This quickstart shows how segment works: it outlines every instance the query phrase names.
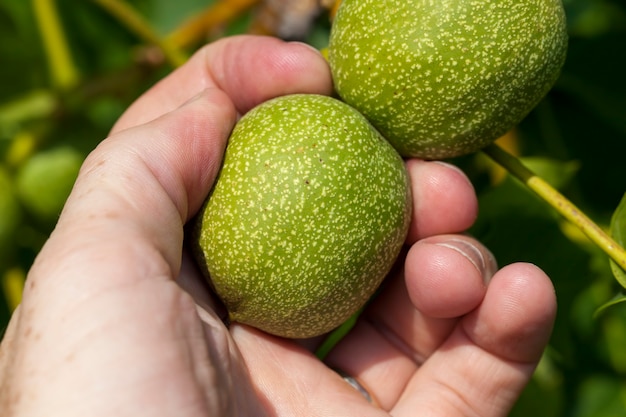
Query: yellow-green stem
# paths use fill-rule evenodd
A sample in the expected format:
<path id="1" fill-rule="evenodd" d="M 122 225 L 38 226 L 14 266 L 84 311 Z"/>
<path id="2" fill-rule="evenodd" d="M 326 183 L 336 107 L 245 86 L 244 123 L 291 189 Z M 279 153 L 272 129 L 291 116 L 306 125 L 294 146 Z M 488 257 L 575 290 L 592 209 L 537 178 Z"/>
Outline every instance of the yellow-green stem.
<path id="1" fill-rule="evenodd" d="M 363 310 L 363 307 L 356 312 L 347 320 L 337 328 L 329 333 L 317 349 L 315 354 L 320 360 L 324 360 L 330 352 L 352 329 L 355 325 L 359 317 Z"/>
<path id="2" fill-rule="evenodd" d="M 73 61 L 71 54 L 59 16 L 55 1 L 53 0 L 33 0 L 32 4 L 36 20 L 41 33 L 44 48 L 49 63 L 52 81 L 55 86 L 62 89 L 68 89 L 76 85 L 80 78 L 79 72 Z"/>
<path id="3" fill-rule="evenodd" d="M 185 63 L 188 58 L 185 53 L 165 40 L 161 38 L 143 16 L 134 9 L 130 4 L 123 0 L 93 0 L 98 4 L 116 18 L 129 30 L 145 42 L 156 45 L 160 48 L 168 62 L 174 67 L 178 67 Z"/>
<path id="4" fill-rule="evenodd" d="M 548 183 L 522 164 L 520 160 L 495 144 L 491 144 L 482 151 L 526 185 L 564 217 L 575 225 L 594 243 L 600 248 L 615 262 L 626 271 L 626 251 L 576 206 Z"/>

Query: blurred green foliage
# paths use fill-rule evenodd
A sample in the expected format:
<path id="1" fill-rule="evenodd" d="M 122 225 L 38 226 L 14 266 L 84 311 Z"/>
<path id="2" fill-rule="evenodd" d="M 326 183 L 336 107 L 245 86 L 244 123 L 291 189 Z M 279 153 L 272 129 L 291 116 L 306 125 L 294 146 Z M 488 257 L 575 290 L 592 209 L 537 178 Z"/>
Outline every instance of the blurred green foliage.
<path id="1" fill-rule="evenodd" d="M 77 172 L 78 164 L 104 137 L 122 111 L 147 88 L 172 69 L 161 52 L 95 1 L 44 1 L 0 0 L 0 96 L 0 276 L 8 296 L 0 300 L 0 329 L 6 325 L 15 296 L 15 286 L 7 281 L 27 270 L 51 230 Z M 560 308 L 551 341 L 532 381 L 511 416 L 617 417 L 626 415 L 626 303 L 618 303 L 595 314 L 601 305 L 621 294 L 607 256 L 517 181 L 504 176 L 481 153 L 453 160 L 471 177 L 480 198 L 480 216 L 471 232 L 490 247 L 502 265 L 517 261 L 533 262 L 545 270 L 554 281 Z M 626 5 L 620 0 L 564 0 L 571 37 L 567 61 L 556 87 L 510 136 L 507 145 L 524 157 L 524 161 L 566 195 L 599 224 L 608 229 L 614 213 L 626 190 Z M 131 3 L 158 36 L 164 36 L 207 7 L 209 0 L 138 0 Z M 320 48 L 328 38 L 328 17 L 323 15 L 306 41 Z M 245 14 L 213 37 L 244 31 L 249 17 Z M 51 200 L 42 205 L 35 196 L 45 194 Z M 49 7 L 56 5 L 58 27 Z"/>

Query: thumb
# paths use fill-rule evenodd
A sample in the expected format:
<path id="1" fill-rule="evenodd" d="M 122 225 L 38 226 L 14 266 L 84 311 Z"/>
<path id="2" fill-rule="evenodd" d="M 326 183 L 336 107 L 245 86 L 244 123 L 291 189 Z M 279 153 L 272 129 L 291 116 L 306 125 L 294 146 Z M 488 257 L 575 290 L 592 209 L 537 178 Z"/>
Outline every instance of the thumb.
<path id="1" fill-rule="evenodd" d="M 183 238 L 183 225 L 200 207 L 218 173 L 227 138 L 235 122 L 236 112 L 231 100 L 219 89 L 208 89 L 174 111 L 167 113 L 151 122 L 125 130 L 104 140 L 86 159 L 54 232 L 40 253 L 32 269 L 30 278 L 36 281 L 39 275 L 47 276 L 46 283 L 55 275 L 65 282 L 74 279 L 83 286 L 85 272 L 80 270 L 81 264 L 89 266 L 89 290 L 97 291 L 99 278 L 104 285 L 111 285 L 113 277 L 108 270 L 113 265 L 135 265 L 121 274 L 126 280 L 138 278 L 158 265 L 162 268 L 161 275 L 175 276 L 180 267 L 180 256 Z"/>
<path id="2" fill-rule="evenodd" d="M 189 411 L 197 401 L 208 408 L 213 393 L 196 388 L 190 396 L 188 388 L 208 381 L 212 357 L 205 345 L 195 306 L 173 281 L 180 269 L 184 222 L 201 204 L 217 174 L 227 137 L 235 120 L 235 109 L 229 98 L 218 89 L 211 89 L 151 122 L 128 129 L 105 140 L 87 158 L 54 231 L 40 252 L 27 279 L 19 315 L 12 319 L 8 341 L 3 343 L 0 355 L 0 372 L 15 376 L 9 392 L 1 390 L 0 401 L 10 399 L 18 412 L 42 414 L 32 410 L 63 407 L 84 412 L 102 406 L 101 398 L 107 398 L 107 405 L 120 411 L 142 407 L 153 410 L 162 405 L 165 415 L 173 407 L 180 410 L 181 404 Z M 150 392 L 161 392 L 176 387 L 164 401 L 140 401 L 150 397 Z M 217 352 L 221 347 L 210 346 Z"/>

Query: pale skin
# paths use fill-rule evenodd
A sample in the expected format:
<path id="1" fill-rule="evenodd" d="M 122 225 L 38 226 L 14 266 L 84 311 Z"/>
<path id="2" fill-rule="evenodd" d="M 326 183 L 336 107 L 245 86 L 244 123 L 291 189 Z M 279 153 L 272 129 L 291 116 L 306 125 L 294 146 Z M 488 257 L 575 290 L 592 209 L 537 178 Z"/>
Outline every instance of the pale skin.
<path id="1" fill-rule="evenodd" d="M 476 193 L 463 173 L 444 163 L 407 160 L 414 197 L 414 213 L 404 261 L 353 329 L 322 363 L 311 352 L 319 340 L 297 341 L 284 340 L 236 323 L 226 328 L 191 260 L 183 253 L 183 226 L 198 210 L 217 174 L 227 137 L 238 115 L 270 97 L 296 92 L 331 94 L 332 82 L 324 58 L 307 46 L 258 37 L 233 37 L 203 47 L 189 62 L 146 92 L 120 119 L 107 139 L 89 155 L 55 229 L 29 272 L 22 303 L 13 316 L 0 347 L 0 413 L 4 416 L 48 415 L 77 416 L 362 416 L 506 416 L 527 383 L 549 339 L 556 309 L 554 290 L 547 276 L 533 264 L 517 263 L 498 270 L 487 248 L 463 233 L 476 218 Z M 331 369 L 338 368 L 358 379 L 377 401 L 373 406 Z"/>

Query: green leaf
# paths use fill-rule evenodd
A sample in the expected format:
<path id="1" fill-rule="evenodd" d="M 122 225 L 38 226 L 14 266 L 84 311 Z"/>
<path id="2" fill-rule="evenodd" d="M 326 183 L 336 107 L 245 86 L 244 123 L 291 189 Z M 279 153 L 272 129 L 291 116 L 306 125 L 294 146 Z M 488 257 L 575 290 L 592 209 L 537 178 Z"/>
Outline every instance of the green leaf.
<path id="1" fill-rule="evenodd" d="M 580 163 L 577 161 L 570 161 L 564 162 L 553 158 L 539 157 L 523 157 L 521 159 L 525 166 L 552 185 L 555 189 L 562 189 L 570 183 L 578 172 L 580 168 Z"/>
<path id="2" fill-rule="evenodd" d="M 57 107 L 57 99 L 51 90 L 34 89 L 27 92 L 27 93 L 8 102 L 0 104 L 0 136 L 6 130 L 16 129 L 23 123 L 33 119 L 40 119 L 52 116 L 53 112 Z"/>
<path id="3" fill-rule="evenodd" d="M 626 241 L 626 194 L 625 194 L 613 215 L 611 220 L 610 231 L 611 235 L 616 242 L 623 247 Z M 626 272 L 612 260 L 610 260 L 611 269 L 615 279 L 619 282 L 622 287 L 626 288 Z"/>
<path id="4" fill-rule="evenodd" d="M 626 294 L 620 292 L 620 293 L 615 296 L 610 300 L 599 307 L 596 310 L 593 315 L 595 319 L 596 318 L 609 308 L 616 305 L 621 303 L 626 302 Z"/>

